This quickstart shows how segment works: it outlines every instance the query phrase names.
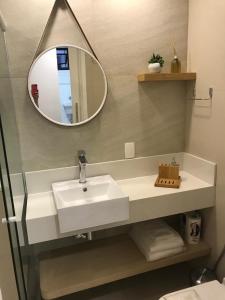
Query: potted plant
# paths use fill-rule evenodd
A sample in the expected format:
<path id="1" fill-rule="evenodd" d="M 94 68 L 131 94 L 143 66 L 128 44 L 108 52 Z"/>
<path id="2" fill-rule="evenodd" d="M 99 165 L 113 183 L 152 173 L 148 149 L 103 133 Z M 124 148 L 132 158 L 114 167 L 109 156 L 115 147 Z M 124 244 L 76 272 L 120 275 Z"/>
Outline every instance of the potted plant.
<path id="1" fill-rule="evenodd" d="M 148 60 L 149 65 L 148 63 L 148 68 L 150 73 L 159 73 L 161 70 L 164 64 L 164 59 L 163 61 L 162 55 L 161 57 L 158 53 L 156 56 L 153 52 L 153 54 L 149 61 Z"/>

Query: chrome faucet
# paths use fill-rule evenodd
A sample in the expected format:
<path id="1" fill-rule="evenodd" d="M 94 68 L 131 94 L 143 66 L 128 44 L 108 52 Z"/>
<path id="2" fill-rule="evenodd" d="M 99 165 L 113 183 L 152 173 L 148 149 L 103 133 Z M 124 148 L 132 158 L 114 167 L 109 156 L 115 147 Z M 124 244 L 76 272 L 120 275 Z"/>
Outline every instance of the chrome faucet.
<path id="1" fill-rule="evenodd" d="M 79 150 L 78 152 L 79 166 L 79 170 L 80 176 L 79 183 L 83 183 L 82 184 L 86 183 L 86 166 L 87 162 L 85 154 L 86 156 L 86 154 L 84 150 Z"/>

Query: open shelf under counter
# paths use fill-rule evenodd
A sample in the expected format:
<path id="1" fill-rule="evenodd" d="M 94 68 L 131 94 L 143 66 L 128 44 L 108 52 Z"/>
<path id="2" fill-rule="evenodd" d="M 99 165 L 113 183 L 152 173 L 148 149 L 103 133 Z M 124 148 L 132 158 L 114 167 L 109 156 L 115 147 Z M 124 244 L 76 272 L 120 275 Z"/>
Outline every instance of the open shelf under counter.
<path id="1" fill-rule="evenodd" d="M 88 242 L 77 246 L 53 251 L 48 254 L 48 256 L 42 258 L 40 262 L 40 283 L 42 296 L 44 300 L 48 300 L 53 299 L 84 290 L 129 277 L 146 272 L 172 265 L 182 262 L 209 255 L 211 249 L 202 241 L 196 245 L 186 245 L 186 250 L 180 254 L 152 262 L 147 262 L 145 258 L 140 252 L 128 235 L 121 235 L 121 236 Z"/>
<path id="2" fill-rule="evenodd" d="M 191 73 L 187 72 L 188 73 L 146 73 L 140 74 L 137 76 L 138 82 L 143 82 L 160 81 L 191 81 L 196 80 L 196 73 L 192 72 Z"/>

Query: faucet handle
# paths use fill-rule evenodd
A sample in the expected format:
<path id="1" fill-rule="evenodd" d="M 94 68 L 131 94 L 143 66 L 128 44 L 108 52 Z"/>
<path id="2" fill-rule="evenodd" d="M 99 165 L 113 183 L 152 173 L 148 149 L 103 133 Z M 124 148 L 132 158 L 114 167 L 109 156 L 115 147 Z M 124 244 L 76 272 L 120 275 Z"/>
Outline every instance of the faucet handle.
<path id="1" fill-rule="evenodd" d="M 78 158 L 81 163 L 87 163 L 86 156 L 86 154 L 84 150 L 79 150 L 78 153 Z"/>

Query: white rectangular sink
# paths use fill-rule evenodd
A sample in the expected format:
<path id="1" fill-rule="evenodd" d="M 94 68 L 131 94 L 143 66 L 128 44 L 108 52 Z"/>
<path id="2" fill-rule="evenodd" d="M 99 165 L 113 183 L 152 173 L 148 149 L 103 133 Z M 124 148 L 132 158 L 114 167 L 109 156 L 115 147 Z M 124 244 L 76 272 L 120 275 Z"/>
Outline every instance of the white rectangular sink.
<path id="1" fill-rule="evenodd" d="M 87 178 L 87 183 L 83 184 L 79 183 L 79 180 L 75 180 L 53 183 L 52 186 L 58 216 L 60 232 L 64 233 L 72 231 L 86 229 L 102 225 L 125 221 L 129 219 L 129 197 L 123 193 L 120 187 L 110 175 L 100 176 Z"/>

